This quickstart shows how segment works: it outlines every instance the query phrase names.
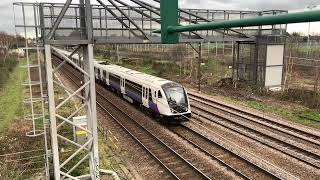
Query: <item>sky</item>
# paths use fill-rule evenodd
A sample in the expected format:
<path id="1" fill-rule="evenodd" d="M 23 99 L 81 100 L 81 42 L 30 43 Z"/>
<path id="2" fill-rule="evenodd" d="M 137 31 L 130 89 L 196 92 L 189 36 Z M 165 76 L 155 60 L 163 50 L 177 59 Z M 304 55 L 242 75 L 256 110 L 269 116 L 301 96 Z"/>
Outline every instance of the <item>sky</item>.
<path id="1" fill-rule="evenodd" d="M 308 11 L 308 6 L 314 6 L 319 5 L 314 9 L 320 9 L 320 0 L 179 0 L 179 8 L 198 8 L 226 10 L 267 10 L 276 9 L 285 10 L 289 10 L 289 12 Z M 10 33 L 14 33 L 14 22 L 13 9 L 12 2 L 53 2 L 58 3 L 65 2 L 65 0 L 0 0 L 0 31 L 4 31 Z M 302 23 L 298 24 L 292 24 L 288 25 L 288 32 L 300 32 L 304 34 L 308 34 L 308 23 Z M 310 27 L 311 34 L 320 34 L 320 23 L 320 22 L 311 23 L 311 29 Z M 151 0 L 143 0 L 150 3 L 153 1 Z M 128 2 L 130 0 L 123 0 L 124 2 Z M 76 4 L 77 0 L 72 1 Z M 102 0 L 103 2 L 107 2 L 107 0 Z M 91 1 L 94 2 L 94 0 Z"/>

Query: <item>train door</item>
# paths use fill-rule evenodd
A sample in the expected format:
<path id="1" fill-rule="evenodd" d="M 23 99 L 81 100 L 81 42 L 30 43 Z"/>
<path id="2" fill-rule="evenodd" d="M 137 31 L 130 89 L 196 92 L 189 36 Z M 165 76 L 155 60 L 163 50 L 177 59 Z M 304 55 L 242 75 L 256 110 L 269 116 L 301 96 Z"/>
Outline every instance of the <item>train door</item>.
<path id="1" fill-rule="evenodd" d="M 109 72 L 106 72 L 106 84 L 109 85 L 110 85 L 109 76 Z"/>
<path id="2" fill-rule="evenodd" d="M 159 113 L 159 111 L 157 105 L 156 95 L 156 91 L 154 91 L 151 87 L 149 90 L 149 108 L 155 112 Z"/>
<path id="3" fill-rule="evenodd" d="M 99 80 L 100 80 L 100 69 L 98 68 L 96 68 L 96 79 Z"/>
<path id="4" fill-rule="evenodd" d="M 147 107 L 148 109 L 149 107 L 149 88 L 143 87 L 142 90 L 142 100 L 143 106 Z"/>
<path id="5" fill-rule="evenodd" d="M 153 92 L 151 88 L 149 88 L 149 106 L 151 102 L 152 104 L 154 102 L 153 93 L 151 92 Z"/>
<path id="6" fill-rule="evenodd" d="M 157 90 L 156 93 L 156 99 L 157 107 L 159 112 L 162 113 L 164 112 L 164 108 L 165 110 L 168 106 L 165 97 L 164 99 L 161 91 L 162 90 Z M 170 114 L 170 111 L 169 112 Z"/>
<path id="7" fill-rule="evenodd" d="M 106 71 L 104 70 L 102 70 L 102 77 L 101 79 L 104 85 L 105 82 L 106 76 Z"/>
<path id="8" fill-rule="evenodd" d="M 121 93 L 124 94 L 125 94 L 125 80 L 126 79 L 122 78 L 120 80 L 120 85 Z"/>
<path id="9" fill-rule="evenodd" d="M 98 74 L 99 72 L 98 77 L 99 75 L 99 79 L 102 83 L 103 81 L 103 70 L 100 70 L 99 68 Z"/>
<path id="10" fill-rule="evenodd" d="M 79 62 L 80 60 L 79 66 L 80 64 L 81 69 L 83 66 L 83 62 L 80 58 Z"/>
<path id="11" fill-rule="evenodd" d="M 157 104 L 157 92 L 158 91 L 154 90 L 153 99 L 154 99 L 154 103 Z"/>
<path id="12" fill-rule="evenodd" d="M 76 61 L 75 63 L 79 66 L 81 66 L 80 61 L 81 63 L 80 58 L 76 58 L 75 62 Z"/>

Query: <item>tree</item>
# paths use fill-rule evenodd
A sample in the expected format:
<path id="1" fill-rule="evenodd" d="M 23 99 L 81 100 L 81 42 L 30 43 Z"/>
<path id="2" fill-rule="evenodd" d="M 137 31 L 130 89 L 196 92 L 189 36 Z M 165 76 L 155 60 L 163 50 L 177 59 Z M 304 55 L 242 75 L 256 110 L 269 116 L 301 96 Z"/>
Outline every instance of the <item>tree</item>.
<path id="1" fill-rule="evenodd" d="M 14 36 L 10 35 L 8 35 L 8 34 L 4 32 L 0 32 L 0 47 L 1 51 L 0 58 L 5 62 L 10 48 L 12 48 L 15 42 L 14 40 L 15 40 Z"/>
<path id="2" fill-rule="evenodd" d="M 287 45 L 288 55 L 289 55 L 285 62 L 285 70 L 284 83 L 285 89 L 289 89 L 290 88 L 289 86 L 292 76 L 293 69 L 293 65 L 294 57 L 297 57 L 298 55 L 298 50 L 300 47 L 303 40 L 303 38 L 299 32 L 294 32 L 291 34 L 287 33 Z"/>

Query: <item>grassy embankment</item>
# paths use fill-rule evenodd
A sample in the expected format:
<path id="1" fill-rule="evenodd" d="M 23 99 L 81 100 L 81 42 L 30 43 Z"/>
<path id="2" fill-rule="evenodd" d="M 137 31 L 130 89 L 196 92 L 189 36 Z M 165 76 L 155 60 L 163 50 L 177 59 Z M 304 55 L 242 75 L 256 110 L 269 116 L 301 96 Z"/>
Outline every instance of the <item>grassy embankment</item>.
<path id="1" fill-rule="evenodd" d="M 290 110 L 287 108 L 276 106 L 266 104 L 262 102 L 249 100 L 251 101 L 245 101 L 244 104 L 249 107 L 253 108 L 260 111 L 267 112 L 277 115 L 285 119 L 308 126 L 320 129 L 320 113 L 318 110 L 310 109 L 306 109 L 301 111 L 297 110 Z"/>
<path id="2" fill-rule="evenodd" d="M 205 93 L 216 96 L 219 96 L 226 101 L 237 105 L 241 105 L 250 108 L 266 113 L 275 115 L 287 120 L 307 126 L 315 128 L 320 129 L 320 114 L 319 110 L 315 109 L 311 109 L 304 106 L 300 106 L 304 108 L 300 108 L 302 109 L 296 108 L 290 108 L 289 105 L 279 105 L 281 102 L 280 100 L 279 103 L 275 104 L 257 100 L 251 99 L 249 100 L 242 98 L 230 96 L 221 96 L 221 94 L 213 92 L 204 91 Z M 283 101 L 283 104 L 287 103 Z"/>
<path id="3" fill-rule="evenodd" d="M 5 73 L 8 73 L 8 77 L 5 81 L 3 78 L 3 86 L 0 90 L 0 133 L 3 132 L 6 127 L 15 119 L 21 119 L 23 115 L 23 96 L 24 98 L 23 89 L 24 89 L 21 84 L 21 79 L 23 79 L 27 76 L 24 70 L 19 66 L 24 63 L 21 60 L 20 63 L 14 67 L 12 67 L 12 72 L 8 71 Z M 7 76 L 7 74 L 1 74 L 1 76 Z"/>
<path id="4" fill-rule="evenodd" d="M 21 84 L 21 80 L 25 79 L 26 75 L 27 75 L 25 70 L 19 66 L 25 63 L 25 59 L 19 59 L 19 63 L 14 59 L 9 59 L 6 63 L 1 66 L 1 70 L 0 75 L 1 76 L 0 99 L 0 155 L 5 154 L 23 151 L 28 148 L 33 145 L 34 139 L 33 141 L 25 137 L 25 130 L 30 127 L 25 123 L 25 121 L 20 121 L 24 117 L 23 108 L 24 88 Z M 0 163 L 0 179 L 23 179 L 30 176 L 26 175 L 29 167 L 26 166 L 22 168 L 19 167 L 19 162 L 14 161 L 9 163 L 1 160 Z M 35 149 L 39 146 L 35 146 L 34 145 Z"/>

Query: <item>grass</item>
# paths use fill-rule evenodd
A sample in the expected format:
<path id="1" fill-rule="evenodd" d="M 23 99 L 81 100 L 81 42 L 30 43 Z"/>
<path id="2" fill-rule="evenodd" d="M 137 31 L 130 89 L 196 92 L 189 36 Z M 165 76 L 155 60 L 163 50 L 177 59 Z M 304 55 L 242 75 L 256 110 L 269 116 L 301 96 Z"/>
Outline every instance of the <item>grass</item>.
<path id="1" fill-rule="evenodd" d="M 153 68 L 152 64 L 145 64 L 142 68 L 142 72 L 147 74 L 154 75 L 156 74 L 156 72 Z"/>
<path id="2" fill-rule="evenodd" d="M 220 61 L 214 59 L 210 59 L 202 69 L 202 73 L 210 73 L 206 75 L 207 79 L 207 83 L 212 84 L 213 84 L 224 78 L 228 78 L 232 77 L 232 69 L 229 69 L 227 65 L 224 64 Z"/>
<path id="3" fill-rule="evenodd" d="M 285 119 L 290 120 L 294 122 L 308 126 L 315 128 L 320 129 L 320 113 L 315 110 L 299 111 L 292 111 L 285 108 L 268 105 L 264 104 L 265 103 L 257 102 L 256 102 L 251 101 L 247 102 L 248 106 L 261 111 L 265 112 L 269 112 L 284 118 Z"/>
<path id="4" fill-rule="evenodd" d="M 0 179 L 4 179 L 17 180 L 24 179 L 23 172 L 21 169 L 19 169 L 15 163 L 6 163 L 1 161 L 0 164 Z"/>
<path id="5" fill-rule="evenodd" d="M 18 62 L 16 58 L 17 57 L 10 57 L 4 62 L 0 62 L 0 89 L 2 88 L 8 79 L 10 74 L 16 66 Z"/>
<path id="6" fill-rule="evenodd" d="M 240 103 L 246 106 L 260 111 L 270 113 L 279 116 L 283 118 L 297 123 L 315 128 L 320 129 L 320 113 L 319 111 L 308 109 L 310 110 L 296 111 L 290 110 L 286 108 L 267 104 L 263 102 L 256 101 L 254 100 L 242 101 L 234 100 L 234 99 L 231 101 L 235 102 Z M 228 98 L 229 100 L 232 98 Z"/>
<path id="7" fill-rule="evenodd" d="M 30 122 L 22 121 L 24 113 L 24 105 L 23 100 L 25 97 L 25 87 L 21 85 L 22 81 L 26 79 L 27 73 L 25 68 L 19 67 L 27 62 L 25 59 L 19 59 L 19 64 L 15 59 L 11 59 L 17 63 L 10 62 L 0 74 L 3 83 L 2 89 L 0 91 L 0 137 L 0 154 L 20 152 L 28 150 L 39 149 L 43 148 L 43 137 L 38 137 L 30 138 L 25 136 L 25 133 L 29 131 L 31 127 Z M 0 179 L 25 179 L 36 176 L 33 170 L 36 168 L 43 167 L 42 160 L 42 156 L 38 159 L 32 159 L 38 163 L 25 166 L 23 164 L 30 163 L 29 159 L 23 159 L 24 156 L 28 157 L 36 155 L 38 156 L 42 155 L 41 150 L 35 154 L 29 153 L 25 153 L 16 158 L 21 160 L 8 162 L 0 160 Z"/>
<path id="8" fill-rule="evenodd" d="M 24 69 L 20 68 L 19 65 L 23 63 L 21 61 L 18 66 L 15 67 L 3 87 L 0 98 L 0 132 L 3 132 L 6 127 L 15 119 L 21 119 L 23 115 L 23 107 L 22 103 L 24 95 L 23 92 L 23 88 L 24 89 L 19 80 L 20 79 L 24 79 L 26 76 L 26 72 L 25 74 Z"/>
<path id="9" fill-rule="evenodd" d="M 164 71 L 166 71 L 165 65 L 162 64 L 157 62 L 153 62 L 148 60 L 144 60 L 142 64 L 136 65 L 124 63 L 118 65 L 123 66 L 127 68 L 136 70 L 137 71 L 145 73 L 150 75 L 161 76 L 160 74 Z M 115 63 L 115 62 L 116 61 L 112 62 Z M 169 69 L 168 71 L 170 71 Z"/>
<path id="10" fill-rule="evenodd" d="M 25 133 L 30 130 L 31 126 L 29 122 L 20 120 L 23 118 L 24 112 L 24 105 L 23 100 L 25 96 L 25 87 L 21 85 L 22 81 L 27 77 L 26 68 L 22 68 L 19 66 L 25 64 L 26 60 L 21 59 L 19 63 L 12 67 L 12 69 L 5 72 L 11 72 L 6 75 L 8 77 L 5 81 L 1 90 L 0 103 L 0 148 L 1 146 L 0 154 L 4 154 L 36 149 L 40 149 L 43 147 L 42 142 L 43 142 L 42 137 L 38 137 L 30 138 L 25 136 Z M 27 159 L 22 160 L 22 156 L 30 157 L 28 156 L 34 156 L 33 154 L 26 153 L 20 156 L 21 160 L 10 162 L 0 161 L 0 179 L 24 179 L 36 176 L 35 175 L 33 170 L 38 167 L 42 167 L 42 158 L 35 164 L 28 166 L 22 166 L 21 164 L 32 162 Z M 40 151 L 36 155 L 42 155 Z M 39 159 L 33 159 L 35 161 Z M 19 159 L 18 157 L 15 158 Z"/>
<path id="11" fill-rule="evenodd" d="M 128 170 L 127 167 L 127 163 L 122 157 L 126 156 L 125 155 L 125 151 L 120 147 L 116 145 L 114 138 L 110 138 L 112 137 L 112 135 L 108 133 L 109 134 L 105 137 L 103 133 L 99 131 L 99 137 L 98 141 L 99 145 L 100 169 L 109 170 L 115 171 L 118 175 L 120 179 L 131 179 L 130 176 L 131 175 L 129 171 L 123 171 L 124 169 Z"/>

